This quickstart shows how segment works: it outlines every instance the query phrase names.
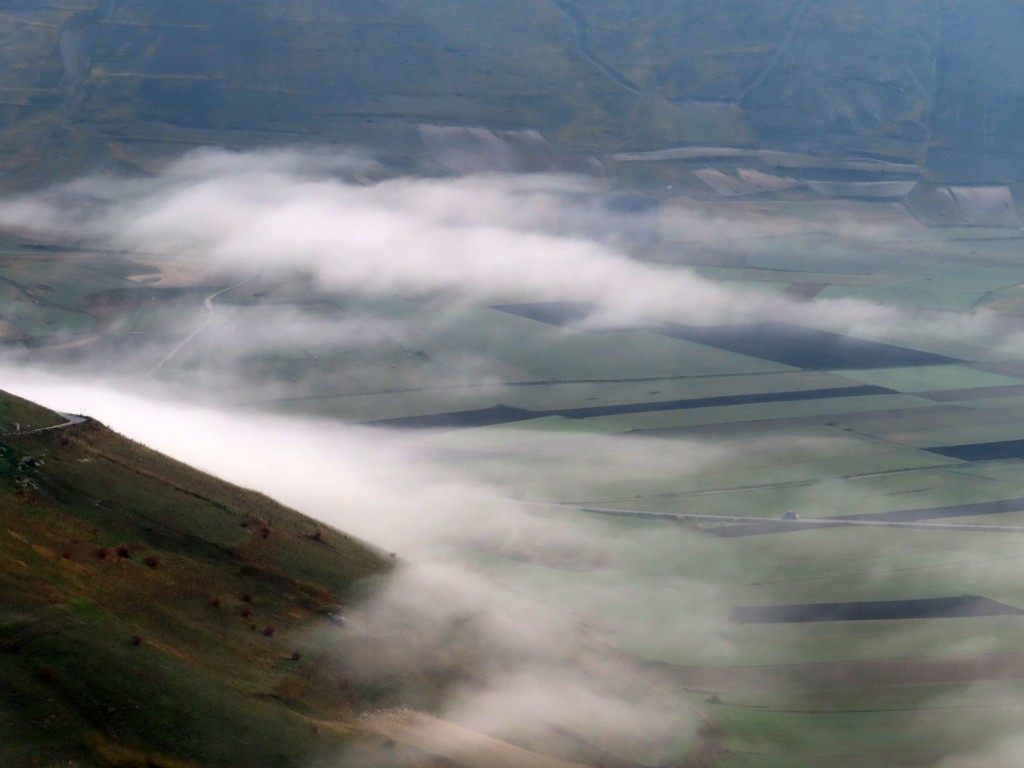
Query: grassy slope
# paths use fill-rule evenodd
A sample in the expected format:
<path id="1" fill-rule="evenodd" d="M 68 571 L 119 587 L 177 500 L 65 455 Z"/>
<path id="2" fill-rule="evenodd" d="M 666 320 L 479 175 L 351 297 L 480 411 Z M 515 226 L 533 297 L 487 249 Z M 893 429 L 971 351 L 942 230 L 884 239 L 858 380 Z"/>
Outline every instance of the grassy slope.
<path id="1" fill-rule="evenodd" d="M 3 393 L 0 397 L 0 433 L 27 430 L 50 426 L 62 423 L 64 419 L 60 415 L 39 406 L 27 400 Z"/>
<path id="2" fill-rule="evenodd" d="M 345 679 L 344 660 L 326 654 L 312 630 L 332 626 L 324 611 L 344 604 L 368 577 L 385 571 L 388 563 L 363 545 L 256 494 L 219 481 L 122 438 L 96 422 L 27 435 L 0 434 L 0 764 L 31 766 L 78 760 L 80 765 L 111 766 L 153 765 L 268 766 L 306 765 L 341 746 L 337 733 L 315 735 L 303 716 L 347 720 L 362 693 Z M 2 394 L 0 404 L 8 412 L 29 407 Z"/>

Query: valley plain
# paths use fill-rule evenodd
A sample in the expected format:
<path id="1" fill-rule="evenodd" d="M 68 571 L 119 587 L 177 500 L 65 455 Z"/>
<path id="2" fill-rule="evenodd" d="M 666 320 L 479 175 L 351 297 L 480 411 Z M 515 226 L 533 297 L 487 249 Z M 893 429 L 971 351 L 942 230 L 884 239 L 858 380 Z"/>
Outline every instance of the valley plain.
<path id="1" fill-rule="evenodd" d="M 1018 469 L 1024 453 L 1024 350 L 1019 343 L 1020 235 L 1014 226 L 927 227 L 904 202 L 824 199 L 803 196 L 787 199 L 653 199 L 628 216 L 632 260 L 662 270 L 689 270 L 711 283 L 762 297 L 784 297 L 790 320 L 750 318 L 706 324 L 635 315 L 594 322 L 591 301 L 453 301 L 446 295 L 332 290 L 300 276 L 241 270 L 150 254 L 102 253 L 10 232 L 0 271 L 17 310 L 5 314 L 9 354 L 24 363 L 95 377 L 96 363 L 127 377 L 149 376 L 168 391 L 201 393 L 223 408 L 359 424 L 413 447 L 424 460 L 477 483 L 541 526 L 536 532 L 482 525 L 439 535 L 447 555 L 573 626 L 590 652 L 621 666 L 631 696 L 665 696 L 672 723 L 639 745 L 625 732 L 594 732 L 582 724 L 496 734 L 528 748 L 589 764 L 759 766 L 959 765 L 956 757 L 1002 749 L 1024 704 L 1017 691 L 1024 666 L 1019 644 L 1024 596 L 1013 575 L 1024 553 L 1024 493 Z M 679 221 L 693 215 L 740 219 L 759 227 L 735 238 L 681 239 Z M 561 236 L 594 222 L 568 206 L 545 226 Z M 827 310 L 850 300 L 881 309 L 877 316 L 855 311 L 845 330 Z M 595 193 L 596 210 L 615 210 L 619 193 Z M 310 327 L 344 329 L 336 334 L 302 332 Z"/>

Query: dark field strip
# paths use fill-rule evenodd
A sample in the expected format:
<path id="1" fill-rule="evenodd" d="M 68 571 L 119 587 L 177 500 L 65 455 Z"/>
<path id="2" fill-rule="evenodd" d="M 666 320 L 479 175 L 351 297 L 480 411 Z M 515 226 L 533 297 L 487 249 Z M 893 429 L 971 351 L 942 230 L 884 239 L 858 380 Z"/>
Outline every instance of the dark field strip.
<path id="1" fill-rule="evenodd" d="M 929 452 L 948 457 L 973 462 L 1024 458 L 1024 440 L 1011 440 L 994 442 L 925 448 Z"/>
<path id="2" fill-rule="evenodd" d="M 698 326 L 670 323 L 648 327 L 638 327 L 631 330 L 645 330 L 678 339 L 806 370 L 862 369 L 938 365 L 963 362 L 949 357 L 780 322 L 767 322 L 734 325 Z M 570 326 L 580 322 L 595 310 L 594 305 L 584 302 L 545 302 L 494 306 L 496 310 L 557 326 Z"/>
<path id="3" fill-rule="evenodd" d="M 807 370 L 864 369 L 912 366 L 942 365 L 958 362 L 948 357 L 779 322 L 706 327 L 671 324 L 659 329 L 660 333 L 675 338 Z"/>
<path id="4" fill-rule="evenodd" d="M 585 407 L 544 412 L 547 415 L 559 415 L 569 418 L 581 418 L 674 410 L 682 410 L 780 402 L 805 401 L 838 398 L 900 394 L 894 390 L 872 385 L 859 385 L 855 386 L 825 389 L 763 393 L 696 398 L 657 402 Z"/>
<path id="5" fill-rule="evenodd" d="M 595 417 L 731 406 L 898 394 L 895 390 L 871 385 L 859 385 L 850 387 L 694 398 L 666 401 L 633 403 L 599 406 L 544 410 L 523 409 L 502 405 L 482 409 L 372 421 L 370 425 L 400 428 L 462 428 L 488 426 L 551 416 L 579 419 Z"/>
<path id="6" fill-rule="evenodd" d="M 492 306 L 495 310 L 556 326 L 567 326 L 579 323 L 595 311 L 597 306 L 588 302 L 564 301 L 525 303 Z"/>
<path id="7" fill-rule="evenodd" d="M 747 624 L 801 623 L 831 621 L 865 621 L 979 617 L 984 616 L 1017 615 L 1024 614 L 1024 610 L 983 597 L 963 595 L 954 597 L 889 601 L 807 604 L 733 608 L 730 618 L 732 622 Z"/>
<path id="8" fill-rule="evenodd" d="M 428 429 L 481 427 L 515 422 L 538 418 L 539 412 L 502 405 L 482 409 L 379 420 L 367 422 L 368 425 L 407 429 Z"/>
<path id="9" fill-rule="evenodd" d="M 784 290 L 783 293 L 794 298 L 806 300 L 812 299 L 829 286 L 825 283 L 793 283 Z"/>
<path id="10" fill-rule="evenodd" d="M 785 430 L 796 430 L 820 426 L 847 428 L 871 435 L 874 427 L 880 422 L 893 429 L 904 419 L 917 419 L 923 414 L 937 420 L 946 416 L 964 413 L 965 407 L 960 405 L 936 405 L 928 408 L 903 408 L 862 411 L 776 418 L 769 414 L 752 420 L 684 426 L 656 427 L 634 430 L 629 434 L 670 439 L 678 438 L 749 439 L 760 436 L 774 436 Z"/>
<path id="11" fill-rule="evenodd" d="M 891 511 L 880 513 L 868 513 L 845 515 L 798 522 L 785 521 L 752 523 L 708 529 L 710 533 L 726 538 L 789 532 L 829 526 L 830 521 L 864 521 L 901 523 L 926 522 L 939 519 L 969 517 L 1024 511 L 1024 497 L 941 507 Z"/>

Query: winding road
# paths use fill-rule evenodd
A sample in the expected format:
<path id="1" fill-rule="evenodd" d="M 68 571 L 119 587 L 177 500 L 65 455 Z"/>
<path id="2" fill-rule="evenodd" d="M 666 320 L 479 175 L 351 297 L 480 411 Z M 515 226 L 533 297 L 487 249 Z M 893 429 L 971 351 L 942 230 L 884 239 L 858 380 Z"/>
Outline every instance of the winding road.
<path id="1" fill-rule="evenodd" d="M 207 327 L 212 320 L 214 312 L 214 302 L 217 297 L 233 289 L 241 286 L 255 279 L 258 275 L 252 275 L 244 280 L 216 291 L 207 296 L 204 300 L 204 304 L 207 314 L 202 323 L 172 349 L 150 370 L 149 375 L 154 375 L 158 372 Z"/>
<path id="2" fill-rule="evenodd" d="M 6 432 L 0 433 L 0 436 L 8 437 L 13 436 L 22 436 L 60 429 L 66 428 L 90 421 L 90 418 L 82 415 L 59 412 L 55 412 L 67 421 L 60 424 L 53 425 L 26 430 L 19 430 L 12 432 Z"/>

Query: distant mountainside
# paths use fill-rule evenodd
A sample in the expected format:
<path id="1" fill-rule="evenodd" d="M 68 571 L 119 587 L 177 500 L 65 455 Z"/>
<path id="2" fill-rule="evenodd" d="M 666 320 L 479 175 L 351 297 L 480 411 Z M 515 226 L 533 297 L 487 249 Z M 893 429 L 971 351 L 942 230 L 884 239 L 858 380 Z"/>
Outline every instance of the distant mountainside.
<path id="1" fill-rule="evenodd" d="M 0 392 L 0 764 L 7 766 L 288 766 L 307 768 L 317 759 L 337 755 L 358 709 L 368 704 L 365 685 L 349 681 L 348 657 L 337 650 L 339 615 L 365 578 L 388 570 L 389 561 L 342 534 L 249 491 L 224 483 L 121 437 L 92 420 L 41 430 L 66 421 L 58 415 Z M 313 720 L 329 720 L 342 726 L 319 731 Z"/>
<path id="2" fill-rule="evenodd" d="M 209 143 L 238 147 L 292 142 L 353 144 L 370 148 L 380 156 L 424 170 L 437 161 L 422 139 L 421 126 L 478 126 L 507 131 L 536 130 L 562 150 L 600 154 L 693 145 L 780 149 L 835 155 L 857 154 L 925 165 L 932 181 L 1024 181 L 1024 135 L 1017 128 L 1024 101 L 1023 7 L 1008 0 L 726 0 L 711 4 L 692 0 L 525 0 L 515 3 L 482 3 L 477 0 L 288 0 L 176 0 L 8 0 L 0 19 L 0 173 L 8 185 L 30 186 L 102 165 L 144 168 L 154 158 L 188 146 Z"/>

